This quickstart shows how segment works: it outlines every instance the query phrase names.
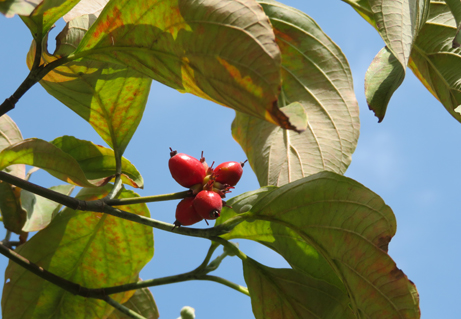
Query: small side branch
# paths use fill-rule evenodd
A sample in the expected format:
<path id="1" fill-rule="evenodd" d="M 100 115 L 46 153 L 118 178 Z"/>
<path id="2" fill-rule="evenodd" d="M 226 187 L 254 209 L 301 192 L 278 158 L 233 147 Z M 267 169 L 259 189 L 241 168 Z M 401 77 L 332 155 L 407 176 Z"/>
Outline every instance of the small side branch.
<path id="1" fill-rule="evenodd" d="M 108 296 L 102 299 L 105 301 L 113 307 L 118 310 L 122 313 L 130 317 L 130 318 L 139 319 L 147 319 L 132 310 L 117 302 Z"/>
<path id="2" fill-rule="evenodd" d="M 221 277 L 209 275 L 205 275 L 200 278 L 200 280 L 205 280 L 210 281 L 217 282 L 224 285 L 229 287 L 248 296 L 250 296 L 250 294 L 248 288 L 242 286 L 228 280 Z"/>
<path id="3" fill-rule="evenodd" d="M 248 289 L 225 279 L 220 277 L 208 275 L 209 270 L 200 266 L 193 271 L 177 275 L 142 281 L 123 285 L 104 288 L 87 288 L 56 275 L 35 264 L 7 247 L 0 241 L 0 253 L 17 264 L 45 280 L 50 282 L 59 287 L 73 294 L 87 298 L 91 298 L 104 300 L 109 303 L 107 297 L 109 295 L 143 288 L 188 281 L 193 280 L 205 280 L 217 282 L 225 285 L 249 296 Z M 204 260 L 209 260 L 210 255 L 216 246 L 213 244 Z"/>
<path id="4" fill-rule="evenodd" d="M 167 223 L 139 215 L 131 213 L 109 206 L 103 199 L 91 201 L 85 201 L 74 198 L 37 185 L 27 181 L 4 172 L 0 171 L 0 180 L 16 186 L 61 204 L 72 209 L 76 210 L 97 212 L 101 212 L 120 218 L 128 220 L 148 226 L 166 231 L 188 236 L 206 238 L 210 238 L 225 234 L 228 230 L 228 222 L 217 227 L 212 227 L 203 229 L 184 227 L 177 227 L 175 228 L 173 224 Z"/>
<path id="5" fill-rule="evenodd" d="M 179 192 L 175 193 L 158 195 L 142 197 L 129 198 L 115 199 L 107 200 L 106 203 L 111 206 L 131 205 L 132 204 L 147 203 L 151 202 L 164 201 L 182 199 L 190 195 L 190 191 Z"/>

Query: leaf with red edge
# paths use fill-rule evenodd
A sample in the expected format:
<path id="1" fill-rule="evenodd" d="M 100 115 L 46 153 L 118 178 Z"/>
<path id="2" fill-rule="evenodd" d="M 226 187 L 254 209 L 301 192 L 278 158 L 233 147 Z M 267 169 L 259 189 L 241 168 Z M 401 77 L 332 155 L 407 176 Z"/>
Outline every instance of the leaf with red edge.
<path id="1" fill-rule="evenodd" d="M 51 223 L 48 227 L 40 231 L 27 242 L 16 250 L 21 255 L 41 267 L 59 276 L 88 288 L 99 288 L 136 282 L 140 271 L 153 255 L 153 239 L 152 228 L 136 223 L 102 213 L 86 212 L 64 209 Z M 73 319 L 80 318 L 104 318 L 110 315 L 114 309 L 104 301 L 72 295 L 55 285 L 42 279 L 11 261 L 5 273 L 6 283 L 3 290 L 2 301 L 2 318 L 9 319 L 26 318 L 30 319 L 59 318 Z M 102 198 L 108 194 L 114 185 L 107 185 L 101 188 L 83 189 L 77 197 L 82 200 L 96 200 Z M 145 203 L 118 207 L 128 212 L 149 217 L 149 212 Z M 128 301 L 134 293 L 133 291 L 110 295 L 114 300 L 121 303 Z M 123 190 L 119 198 L 136 197 L 137 195 L 131 191 Z"/>
<path id="2" fill-rule="evenodd" d="M 340 289 L 322 280 L 315 279 L 293 269 L 276 269 L 265 266 L 248 257 L 243 263 L 244 276 L 250 293 L 252 304 L 252 308 L 256 319 L 271 318 L 296 319 L 300 318 L 307 319 L 333 319 L 337 318 L 346 319 L 354 319 L 356 318 L 351 311 L 346 293 Z"/>
<path id="3" fill-rule="evenodd" d="M 246 193 L 228 201 L 232 209 L 224 207 L 216 224 L 220 224 L 240 213 L 246 213 L 242 217 L 247 220 L 239 224 L 222 237 L 226 239 L 243 238 L 257 241 L 273 249 L 285 258 L 296 271 L 330 284 L 345 292 L 353 312 L 357 317 L 374 318 L 378 312 L 381 319 L 401 318 L 416 319 L 420 317 L 418 294 L 414 285 L 397 266 L 387 253 L 388 245 L 396 230 L 395 215 L 379 196 L 355 181 L 332 172 L 322 172 L 280 187 L 263 188 L 257 191 Z M 333 308 L 337 303 L 329 305 Z"/>

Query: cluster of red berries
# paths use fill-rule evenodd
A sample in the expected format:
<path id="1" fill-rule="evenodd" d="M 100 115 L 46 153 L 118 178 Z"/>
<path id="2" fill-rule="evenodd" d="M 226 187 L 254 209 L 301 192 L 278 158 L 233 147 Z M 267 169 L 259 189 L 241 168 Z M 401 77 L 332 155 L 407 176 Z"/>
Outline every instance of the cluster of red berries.
<path id="1" fill-rule="evenodd" d="M 178 204 L 175 215 L 176 219 L 174 223 L 175 227 L 192 225 L 202 220 L 212 220 L 218 218 L 225 203 L 222 198 L 234 188 L 242 176 L 244 163 L 230 162 L 226 162 L 219 165 L 213 169 L 213 163 L 210 168 L 203 157 L 203 152 L 200 160 L 186 154 L 178 153 L 170 148 L 169 170 L 172 176 L 179 184 L 185 187 L 190 188 L 192 197 L 185 198 Z"/>

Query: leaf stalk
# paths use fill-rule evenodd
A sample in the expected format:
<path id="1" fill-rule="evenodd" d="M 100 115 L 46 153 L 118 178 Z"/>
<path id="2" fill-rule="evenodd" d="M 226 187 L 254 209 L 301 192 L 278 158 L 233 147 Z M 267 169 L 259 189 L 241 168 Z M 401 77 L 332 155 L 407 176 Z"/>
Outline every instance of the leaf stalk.
<path id="1" fill-rule="evenodd" d="M 132 310 L 117 302 L 108 296 L 102 299 L 105 301 L 113 307 L 118 310 L 122 313 L 130 317 L 130 318 L 139 319 L 147 319 Z"/>

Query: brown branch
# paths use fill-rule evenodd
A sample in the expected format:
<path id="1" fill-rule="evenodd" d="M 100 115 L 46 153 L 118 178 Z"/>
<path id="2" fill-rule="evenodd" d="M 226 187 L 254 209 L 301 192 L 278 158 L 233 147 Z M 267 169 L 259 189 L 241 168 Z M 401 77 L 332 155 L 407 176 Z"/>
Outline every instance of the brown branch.
<path id="1" fill-rule="evenodd" d="M 231 223 L 226 223 L 218 226 L 203 229 L 184 227 L 175 227 L 175 225 L 121 210 L 108 205 L 106 201 L 102 199 L 91 201 L 83 201 L 37 185 L 2 171 L 0 171 L 0 180 L 16 186 L 61 204 L 72 209 L 76 210 L 96 212 L 102 212 L 120 218 L 128 220 L 158 229 L 183 235 L 204 238 L 210 238 L 227 233 Z M 238 218 L 237 223 L 243 221 Z"/>

